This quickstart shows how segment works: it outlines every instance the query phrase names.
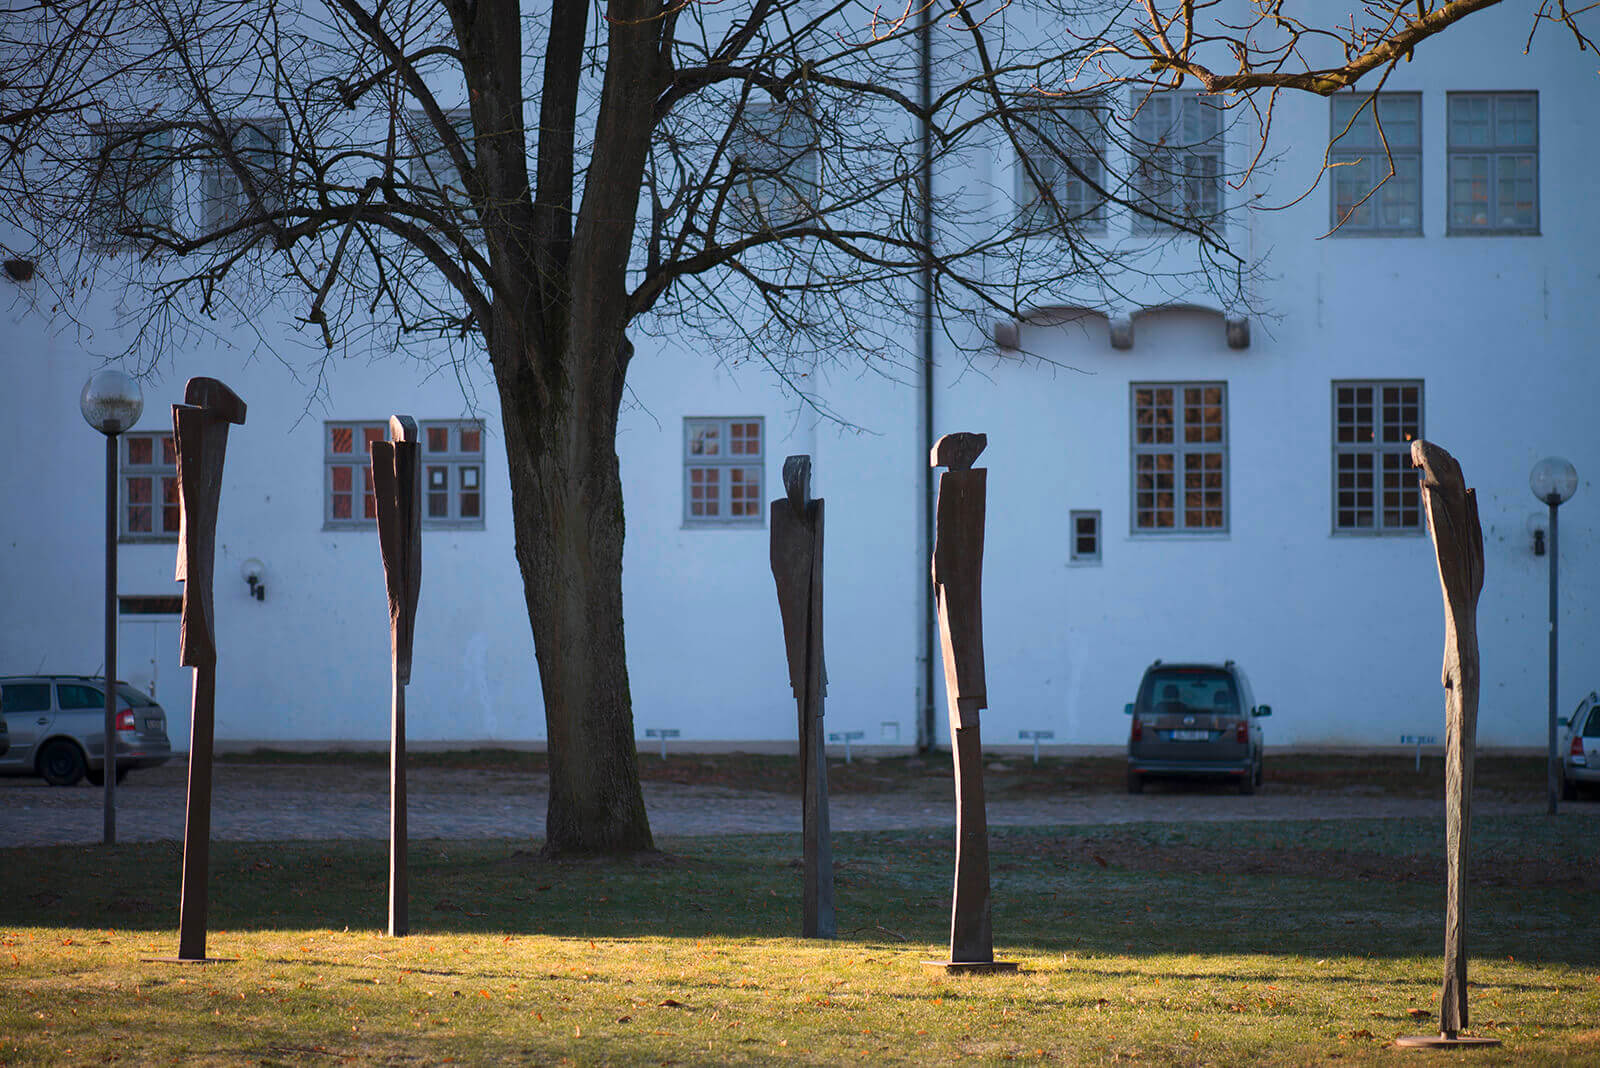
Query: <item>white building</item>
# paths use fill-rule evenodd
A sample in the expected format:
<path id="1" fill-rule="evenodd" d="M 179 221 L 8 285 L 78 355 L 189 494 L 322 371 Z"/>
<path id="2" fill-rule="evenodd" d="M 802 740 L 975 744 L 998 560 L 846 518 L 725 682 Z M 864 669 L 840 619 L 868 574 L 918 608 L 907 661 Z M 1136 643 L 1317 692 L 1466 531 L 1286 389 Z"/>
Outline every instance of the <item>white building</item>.
<path id="1" fill-rule="evenodd" d="M 1600 123 L 1591 58 L 1552 38 L 1530 57 L 1506 42 L 1525 33 L 1525 11 L 1475 13 L 1393 72 L 1382 99 L 1398 175 L 1334 236 L 1332 177 L 1290 208 L 1240 213 L 1230 235 L 1263 272 L 1247 311 L 1167 294 L 1121 308 L 1115 322 L 1044 309 L 1025 324 L 996 323 L 989 354 L 972 361 L 941 348 L 933 381 L 934 427 L 922 428 L 920 388 L 871 374 L 819 373 L 818 391 L 855 430 L 815 418 L 752 362 L 719 366 L 682 343 L 640 339 L 618 448 L 628 497 L 624 594 L 636 728 L 677 727 L 685 740 L 789 740 L 795 729 L 768 557 L 766 510 L 787 453 L 812 454 L 815 493 L 826 498 L 828 729 L 865 731 L 865 742 L 915 744 L 928 701 L 920 608 L 929 565 L 918 516 L 930 437 L 958 429 L 988 433 L 989 511 L 984 577 L 989 742 L 1015 744 L 1019 729 L 1053 729 L 1057 743 L 1118 745 L 1141 670 L 1153 659 L 1237 659 L 1272 709 L 1268 745 L 1395 744 L 1402 733 L 1443 734 L 1440 589 L 1405 450 L 1418 434 L 1451 449 L 1477 492 L 1488 562 L 1479 616 L 1483 671 L 1481 744 L 1542 747 L 1546 730 L 1547 557 L 1534 555 L 1528 471 L 1541 456 L 1564 455 L 1578 467 L 1581 488 L 1560 513 L 1562 711 L 1600 684 L 1598 363 L 1591 358 L 1600 294 L 1600 215 L 1593 207 Z M 286 309 L 267 309 L 257 321 L 178 345 L 145 383 L 145 416 L 123 445 L 120 675 L 157 692 L 184 747 L 189 673 L 177 666 L 174 510 L 162 506 L 163 435 L 189 375 L 221 377 L 250 405 L 230 439 L 218 534 L 218 742 L 382 741 L 389 730 L 387 609 L 376 537 L 362 504 L 363 430 L 401 411 L 435 434 L 427 463 L 444 481 L 428 526 L 408 730 L 415 741 L 526 742 L 545 737 L 538 682 L 509 519 L 509 490 L 493 385 L 406 360 L 317 363 Z M 0 435 L 12 460 L 0 468 L 0 672 L 94 673 L 101 660 L 103 443 L 76 415 L 77 392 L 105 353 L 122 347 L 115 293 L 75 324 L 44 306 L 37 283 L 0 278 Z M 1287 94 L 1276 105 L 1273 164 L 1222 197 L 1283 205 L 1311 185 L 1344 115 L 1323 98 Z M 939 176 L 978 197 L 1012 197 L 1017 162 L 998 157 L 988 169 Z M 732 486 L 753 469 L 755 516 L 738 516 Z M 262 564 L 264 597 L 255 600 L 240 568 Z M 689 450 L 709 433 L 721 444 L 717 461 Z M 934 724 L 947 737 L 942 694 L 933 693 Z M 718 515 L 697 506 L 714 483 Z"/>

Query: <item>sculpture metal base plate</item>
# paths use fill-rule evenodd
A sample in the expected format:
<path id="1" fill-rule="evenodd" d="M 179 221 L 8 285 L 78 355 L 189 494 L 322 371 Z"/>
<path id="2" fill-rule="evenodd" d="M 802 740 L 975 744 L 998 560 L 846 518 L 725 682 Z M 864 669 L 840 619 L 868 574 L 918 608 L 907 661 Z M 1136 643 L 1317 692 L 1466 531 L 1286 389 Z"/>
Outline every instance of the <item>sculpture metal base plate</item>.
<path id="1" fill-rule="evenodd" d="M 157 958 L 140 958 L 141 963 L 155 963 L 189 965 L 198 965 L 240 962 L 241 958 L 223 958 L 215 957 L 195 958 L 159 957 Z"/>
<path id="2" fill-rule="evenodd" d="M 929 961 L 923 961 L 925 966 L 943 970 L 948 974 L 997 973 L 1015 973 L 1021 970 L 1018 962 L 991 961 L 985 962 Z"/>
<path id="3" fill-rule="evenodd" d="M 1451 1036 L 1442 1034 L 1398 1037 L 1395 1041 L 1396 1047 L 1409 1048 L 1449 1048 L 1498 1046 L 1502 1044 L 1501 1039 L 1460 1035 Z"/>

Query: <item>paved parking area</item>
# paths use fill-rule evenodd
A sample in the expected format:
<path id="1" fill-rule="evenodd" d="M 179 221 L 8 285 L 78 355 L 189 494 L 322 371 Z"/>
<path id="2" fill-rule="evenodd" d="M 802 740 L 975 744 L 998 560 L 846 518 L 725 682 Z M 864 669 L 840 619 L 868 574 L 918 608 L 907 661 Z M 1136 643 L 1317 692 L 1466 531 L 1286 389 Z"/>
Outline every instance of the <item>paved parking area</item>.
<path id="1" fill-rule="evenodd" d="M 221 765 L 216 769 L 212 833 L 217 840 L 386 839 L 388 831 L 387 772 L 368 767 Z M 1402 818 L 1443 821 L 1443 802 L 1356 793 L 1274 790 L 1270 781 L 1262 792 L 1246 798 L 1221 788 L 1178 786 L 1137 795 L 1094 793 L 990 802 L 991 826 L 1294 819 Z M 413 839 L 542 838 L 548 788 L 542 776 L 489 771 L 415 769 L 408 778 L 410 833 Z M 646 782 L 645 791 L 653 832 L 660 837 L 800 831 L 800 798 L 774 793 Z M 52 788 L 37 779 L 0 779 L 0 847 L 97 843 L 102 837 L 102 791 L 94 787 Z M 182 764 L 131 774 L 117 792 L 119 842 L 182 840 L 187 772 Z M 944 799 L 888 793 L 837 795 L 830 801 L 831 822 L 836 831 L 954 827 L 953 793 Z M 1480 801 L 1476 811 L 1542 813 L 1542 801 Z M 1582 804 L 1585 814 L 1600 819 L 1600 804 Z"/>

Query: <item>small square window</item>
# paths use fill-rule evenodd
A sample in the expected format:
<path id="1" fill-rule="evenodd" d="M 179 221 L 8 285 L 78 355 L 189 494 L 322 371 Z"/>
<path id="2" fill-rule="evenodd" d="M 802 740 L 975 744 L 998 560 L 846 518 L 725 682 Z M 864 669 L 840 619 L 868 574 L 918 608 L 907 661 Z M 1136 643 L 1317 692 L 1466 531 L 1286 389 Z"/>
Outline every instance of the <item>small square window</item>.
<path id="1" fill-rule="evenodd" d="M 1074 563 L 1097 564 L 1101 562 L 1101 514 L 1099 510 L 1074 510 L 1069 513 L 1070 539 L 1069 560 Z"/>

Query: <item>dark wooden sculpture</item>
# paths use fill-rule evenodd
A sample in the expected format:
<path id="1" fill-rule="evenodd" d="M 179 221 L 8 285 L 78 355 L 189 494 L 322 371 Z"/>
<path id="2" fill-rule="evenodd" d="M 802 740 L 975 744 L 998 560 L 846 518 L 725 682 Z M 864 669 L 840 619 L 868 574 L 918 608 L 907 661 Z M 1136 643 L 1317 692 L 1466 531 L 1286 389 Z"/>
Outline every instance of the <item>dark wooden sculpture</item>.
<path id="1" fill-rule="evenodd" d="M 771 562 L 783 626 L 791 686 L 797 703 L 799 722 L 799 746 L 803 791 L 803 937 L 832 938 L 836 932 L 823 716 L 827 682 L 823 651 L 823 500 L 809 498 L 810 456 L 800 455 L 786 458 L 782 473 L 787 496 L 771 502 Z"/>
<path id="2" fill-rule="evenodd" d="M 180 663 L 195 668 L 191 721 L 191 735 L 180 907 L 179 961 L 206 961 L 206 937 L 217 649 L 213 608 L 215 533 L 229 424 L 244 424 L 247 405 L 223 383 L 212 378 L 196 377 L 187 382 L 183 405 L 173 405 L 180 510 L 176 579 L 184 583 L 180 636 Z"/>
<path id="3" fill-rule="evenodd" d="M 1479 689 L 1479 659 L 1475 612 L 1484 577 L 1483 543 L 1474 490 L 1467 488 L 1459 464 L 1446 450 L 1432 443 L 1418 440 L 1411 444 L 1412 466 L 1421 469 L 1421 493 L 1435 552 L 1444 601 L 1445 629 L 1442 682 L 1446 692 L 1446 803 L 1447 899 L 1444 969 L 1439 1035 L 1400 1038 L 1401 1046 L 1490 1045 L 1499 1041 L 1460 1035 L 1468 1025 L 1466 920 L 1467 872 Z"/>
<path id="4" fill-rule="evenodd" d="M 986 501 L 986 469 L 971 467 L 986 446 L 985 434 L 957 433 L 941 437 L 931 451 L 930 465 L 949 468 L 939 479 L 932 572 L 939 623 L 954 766 L 957 814 L 956 858 L 949 961 L 929 962 L 951 971 L 1015 971 L 1016 963 L 993 961 L 988 849 L 979 712 L 987 706 L 981 607 L 981 580 Z"/>
<path id="5" fill-rule="evenodd" d="M 387 589 L 391 629 L 392 686 L 389 935 L 399 937 L 409 933 L 408 899 L 405 688 L 410 682 L 415 618 L 421 580 L 421 495 L 418 428 L 411 416 L 394 415 L 390 420 L 390 440 L 369 443 L 376 508 L 376 518 Z"/>

